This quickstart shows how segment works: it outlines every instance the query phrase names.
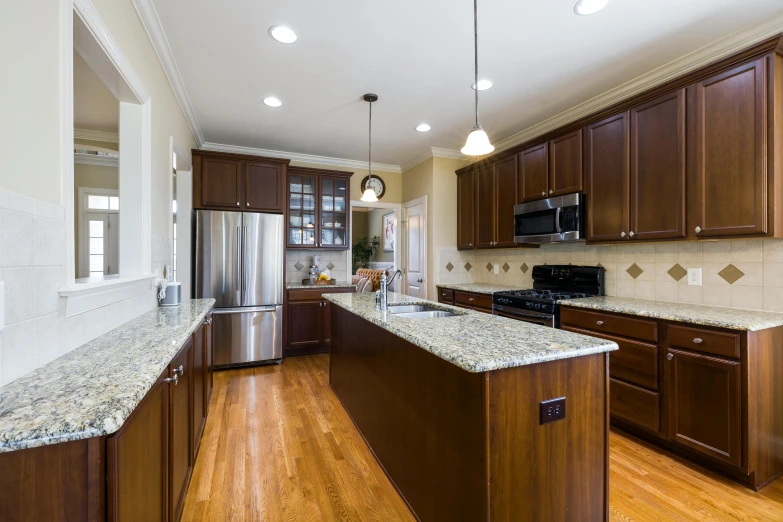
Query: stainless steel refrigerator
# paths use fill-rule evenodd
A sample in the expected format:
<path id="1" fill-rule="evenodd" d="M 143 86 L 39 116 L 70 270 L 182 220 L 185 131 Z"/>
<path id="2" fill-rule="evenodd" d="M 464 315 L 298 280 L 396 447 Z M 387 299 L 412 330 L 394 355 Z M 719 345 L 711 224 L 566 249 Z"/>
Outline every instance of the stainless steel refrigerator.
<path id="1" fill-rule="evenodd" d="M 196 298 L 214 298 L 216 302 L 213 315 L 214 366 L 218 368 L 278 362 L 282 361 L 282 320 L 284 281 L 284 223 L 282 215 L 241 212 L 197 210 L 195 214 L 195 262 L 194 285 Z"/>

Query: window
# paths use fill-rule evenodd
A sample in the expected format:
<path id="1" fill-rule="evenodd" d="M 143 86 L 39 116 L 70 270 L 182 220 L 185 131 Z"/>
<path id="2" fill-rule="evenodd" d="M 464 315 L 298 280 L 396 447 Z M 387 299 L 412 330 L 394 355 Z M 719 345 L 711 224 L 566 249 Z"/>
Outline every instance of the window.
<path id="1" fill-rule="evenodd" d="M 88 193 L 87 198 L 87 209 L 92 210 L 119 210 L 119 197 L 117 196 L 93 195 Z"/>
<path id="2" fill-rule="evenodd" d="M 104 225 L 104 220 L 90 220 L 88 229 L 89 231 L 89 276 L 91 277 L 104 275 L 104 240 L 105 236 Z"/>
<path id="3" fill-rule="evenodd" d="M 96 278 L 118 274 L 119 262 L 119 198 L 117 190 L 96 188 L 78 187 L 79 201 L 78 231 L 76 237 L 78 253 L 77 278 Z"/>

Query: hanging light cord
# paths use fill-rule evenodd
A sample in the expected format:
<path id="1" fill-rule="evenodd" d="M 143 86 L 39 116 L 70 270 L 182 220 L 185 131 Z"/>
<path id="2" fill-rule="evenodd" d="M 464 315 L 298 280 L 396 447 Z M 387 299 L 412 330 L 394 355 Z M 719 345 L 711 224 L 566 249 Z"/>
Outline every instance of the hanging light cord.
<path id="1" fill-rule="evenodd" d="M 480 128 L 479 121 L 478 96 L 478 55 L 477 32 L 477 0 L 474 0 L 474 80 L 475 102 L 475 115 L 476 121 L 475 128 Z"/>
<path id="2" fill-rule="evenodd" d="M 368 166 L 368 183 L 372 177 L 371 166 L 371 158 L 372 136 L 372 101 L 370 101 L 369 106 L 370 106 L 369 111 L 369 143 Z"/>

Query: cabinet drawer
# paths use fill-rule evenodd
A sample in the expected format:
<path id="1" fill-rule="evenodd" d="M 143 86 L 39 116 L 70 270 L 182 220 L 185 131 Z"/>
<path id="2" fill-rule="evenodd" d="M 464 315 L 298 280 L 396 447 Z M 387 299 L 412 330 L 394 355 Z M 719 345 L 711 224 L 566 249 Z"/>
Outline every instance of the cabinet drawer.
<path id="1" fill-rule="evenodd" d="M 307 289 L 300 289 L 288 290 L 288 301 L 319 301 L 323 298 L 321 296 L 326 293 L 350 293 L 356 291 L 352 288 L 340 288 L 318 287 L 319 288 Z"/>
<path id="2" fill-rule="evenodd" d="M 454 293 L 455 302 L 458 304 L 465 305 L 472 308 L 491 310 L 492 306 L 492 297 L 488 295 L 472 293 L 468 292 L 456 291 Z"/>
<path id="3" fill-rule="evenodd" d="M 667 330 L 669 343 L 670 345 L 697 351 L 704 352 L 727 357 L 740 358 L 740 333 L 721 332 L 683 326 L 673 325 L 669 325 Z"/>
<path id="4" fill-rule="evenodd" d="M 659 394 L 610 378 L 610 409 L 611 415 L 657 433 L 659 429 Z"/>
<path id="5" fill-rule="evenodd" d="M 650 320 L 640 319 L 623 316 L 579 310 L 565 306 L 561 310 L 561 323 L 598 332 L 619 335 L 654 342 L 658 341 L 657 322 Z"/>
<path id="6" fill-rule="evenodd" d="M 454 303 L 454 291 L 450 289 L 440 288 L 438 290 L 438 298 L 439 302 L 446 303 Z"/>
<path id="7" fill-rule="evenodd" d="M 617 343 L 620 349 L 616 351 L 610 352 L 610 376 L 634 384 L 658 391 L 658 346 L 592 331 L 565 326 L 562 330 L 603 338 Z"/>

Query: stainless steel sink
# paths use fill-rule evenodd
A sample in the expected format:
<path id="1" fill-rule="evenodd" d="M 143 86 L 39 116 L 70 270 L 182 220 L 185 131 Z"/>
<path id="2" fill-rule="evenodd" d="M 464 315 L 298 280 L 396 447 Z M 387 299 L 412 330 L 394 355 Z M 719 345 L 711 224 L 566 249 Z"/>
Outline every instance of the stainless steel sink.
<path id="1" fill-rule="evenodd" d="M 414 319 L 435 318 L 452 317 L 460 315 L 452 312 L 433 309 L 429 309 L 428 311 L 408 312 L 403 312 L 393 313 L 398 317 Z"/>
<path id="2" fill-rule="evenodd" d="M 390 313 L 395 314 L 411 313 L 420 312 L 426 312 L 441 311 L 436 308 L 430 306 L 424 305 L 391 305 L 387 307 Z"/>

